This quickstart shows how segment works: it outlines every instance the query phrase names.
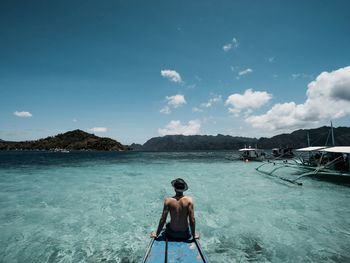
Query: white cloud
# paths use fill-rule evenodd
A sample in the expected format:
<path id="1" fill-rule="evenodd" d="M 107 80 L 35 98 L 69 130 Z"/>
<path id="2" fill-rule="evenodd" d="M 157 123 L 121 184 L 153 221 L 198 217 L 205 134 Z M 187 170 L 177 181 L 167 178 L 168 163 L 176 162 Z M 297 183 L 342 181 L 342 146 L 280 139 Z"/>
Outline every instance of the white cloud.
<path id="1" fill-rule="evenodd" d="M 252 89 L 248 89 L 243 93 L 245 94 L 233 94 L 228 97 L 225 103 L 229 108 L 229 112 L 234 114 L 236 116 L 239 114 L 242 109 L 254 109 L 259 108 L 268 102 L 272 97 L 272 95 L 264 91 L 253 91 Z"/>
<path id="2" fill-rule="evenodd" d="M 209 100 L 208 102 L 204 103 L 201 104 L 202 107 L 204 107 L 208 108 L 213 106 L 213 105 L 218 103 L 221 102 L 222 98 L 222 96 L 220 95 L 213 95 Z"/>
<path id="3" fill-rule="evenodd" d="M 107 132 L 107 128 L 105 127 L 94 127 L 88 130 L 91 132 Z"/>
<path id="4" fill-rule="evenodd" d="M 239 72 L 238 75 L 241 76 L 252 73 L 254 71 L 252 69 L 248 68 L 244 70 Z"/>
<path id="5" fill-rule="evenodd" d="M 170 114 L 171 112 L 171 108 L 177 108 L 182 106 L 187 103 L 185 99 L 184 95 L 178 94 L 176 95 L 170 96 L 166 96 L 167 105 L 165 105 L 161 110 L 160 108 L 160 113 L 166 114 Z"/>
<path id="6" fill-rule="evenodd" d="M 292 73 L 292 78 L 293 80 L 301 78 L 305 78 L 312 79 L 313 77 L 312 75 L 303 73 L 294 73 L 293 75 Z"/>
<path id="7" fill-rule="evenodd" d="M 71 121 L 76 122 L 77 122 L 79 121 L 75 118 Z"/>
<path id="8" fill-rule="evenodd" d="M 253 112 L 253 110 L 251 109 L 247 109 L 244 113 L 244 118 L 248 118 Z"/>
<path id="9" fill-rule="evenodd" d="M 220 103 L 222 101 L 222 97 L 223 96 L 219 95 L 212 94 L 208 101 L 203 103 L 198 107 L 194 107 L 192 108 L 192 112 L 203 112 L 203 108 L 208 108 L 212 107 L 216 104 Z"/>
<path id="10" fill-rule="evenodd" d="M 223 51 L 227 52 L 231 49 L 232 49 L 233 46 L 232 43 L 227 43 L 229 44 L 226 44 L 222 47 Z"/>
<path id="11" fill-rule="evenodd" d="M 201 126 L 201 122 L 198 120 L 193 120 L 189 121 L 187 125 L 185 123 L 184 125 L 178 120 L 172 120 L 163 128 L 158 129 L 158 133 L 162 136 L 169 135 L 180 135 L 178 134 L 187 135 L 194 135 L 199 133 Z"/>
<path id="12" fill-rule="evenodd" d="M 197 107 L 193 107 L 192 110 L 192 112 L 203 112 L 203 110 Z"/>
<path id="13" fill-rule="evenodd" d="M 165 79 L 166 78 L 171 81 L 177 83 L 182 83 L 182 79 L 179 73 L 174 70 L 161 70 L 161 77 L 162 75 Z"/>
<path id="14" fill-rule="evenodd" d="M 270 57 L 269 56 L 268 61 L 271 63 L 275 62 L 275 57 Z"/>
<path id="15" fill-rule="evenodd" d="M 224 52 L 228 52 L 230 50 L 234 48 L 235 50 L 239 45 L 238 40 L 235 38 L 233 38 L 232 41 L 224 45 L 222 48 Z"/>
<path id="16" fill-rule="evenodd" d="M 15 111 L 13 114 L 18 117 L 24 118 L 28 118 L 32 117 L 32 114 L 30 112 L 24 111 Z"/>
<path id="17" fill-rule="evenodd" d="M 164 106 L 160 111 L 160 113 L 166 114 L 170 114 L 171 112 L 170 107 L 168 106 Z"/>
<path id="18" fill-rule="evenodd" d="M 235 117 L 239 117 L 240 113 L 241 110 L 236 108 L 230 108 L 228 109 L 229 113 L 233 114 Z"/>
<path id="19" fill-rule="evenodd" d="M 327 121 L 350 115 L 350 66 L 330 72 L 323 72 L 313 81 L 308 84 L 307 93 L 306 91 L 307 98 L 305 102 L 301 104 L 296 104 L 295 102 L 279 103 L 273 106 L 269 111 L 262 115 L 250 116 L 245 120 L 254 127 L 272 130 L 277 130 L 301 128 L 309 127 L 323 121 Z"/>
<path id="20" fill-rule="evenodd" d="M 238 40 L 234 37 L 232 40 L 233 45 L 236 49 L 239 45 Z"/>
<path id="21" fill-rule="evenodd" d="M 171 96 L 166 96 L 166 98 L 168 105 L 173 107 L 176 108 L 177 108 L 187 103 L 186 102 L 184 95 L 178 94 L 177 95 Z"/>

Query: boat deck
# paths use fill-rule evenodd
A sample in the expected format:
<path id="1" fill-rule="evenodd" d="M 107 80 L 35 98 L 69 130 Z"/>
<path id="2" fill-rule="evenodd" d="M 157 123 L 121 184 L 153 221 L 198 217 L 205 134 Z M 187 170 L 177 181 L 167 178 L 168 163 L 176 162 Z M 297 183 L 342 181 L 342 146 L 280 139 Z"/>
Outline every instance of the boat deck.
<path id="1" fill-rule="evenodd" d="M 185 240 L 183 241 L 167 240 L 164 238 L 159 238 L 152 240 L 143 262 L 146 263 L 158 263 L 162 262 L 175 263 L 179 262 L 184 263 L 193 263 L 208 262 L 202 252 L 198 240 Z"/>

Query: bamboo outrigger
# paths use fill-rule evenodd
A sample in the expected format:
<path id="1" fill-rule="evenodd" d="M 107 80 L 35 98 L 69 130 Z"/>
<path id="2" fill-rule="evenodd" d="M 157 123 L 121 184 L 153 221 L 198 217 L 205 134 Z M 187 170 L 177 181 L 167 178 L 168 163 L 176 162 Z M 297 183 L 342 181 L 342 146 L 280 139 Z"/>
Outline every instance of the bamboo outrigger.
<path id="1" fill-rule="evenodd" d="M 350 156 L 350 146 L 327 147 L 317 146 L 315 147 L 309 147 L 297 149 L 298 152 L 307 153 L 306 157 L 301 155 L 296 159 L 290 161 L 276 162 L 267 162 L 256 168 L 257 171 L 270 176 L 274 176 L 294 184 L 303 185 L 298 180 L 304 177 L 315 177 L 335 181 L 350 183 L 350 164 L 349 160 Z M 288 168 L 296 168 L 299 172 L 297 178 L 290 179 L 283 177 L 277 175 L 277 171 L 283 168 Z M 265 165 L 272 164 L 274 168 L 269 171 L 262 170 Z"/>

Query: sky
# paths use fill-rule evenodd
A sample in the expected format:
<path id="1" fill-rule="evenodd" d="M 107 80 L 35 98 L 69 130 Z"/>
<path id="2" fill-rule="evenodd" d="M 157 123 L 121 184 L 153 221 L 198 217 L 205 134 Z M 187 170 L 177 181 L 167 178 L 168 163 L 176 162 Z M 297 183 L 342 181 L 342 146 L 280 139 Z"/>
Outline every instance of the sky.
<path id="1" fill-rule="evenodd" d="M 325 125 L 350 126 L 350 1 L 344 0 L 274 1 L 270 0 L 214 1 L 132 1 L 89 1 L 34 1 L 1 0 L 0 5 L 0 139 L 13 141 L 38 139 L 75 129 L 79 129 L 104 137 L 110 137 L 125 144 L 143 143 L 152 137 L 173 134 L 191 135 L 196 134 L 244 136 L 260 138 L 302 129 L 319 127 Z"/>

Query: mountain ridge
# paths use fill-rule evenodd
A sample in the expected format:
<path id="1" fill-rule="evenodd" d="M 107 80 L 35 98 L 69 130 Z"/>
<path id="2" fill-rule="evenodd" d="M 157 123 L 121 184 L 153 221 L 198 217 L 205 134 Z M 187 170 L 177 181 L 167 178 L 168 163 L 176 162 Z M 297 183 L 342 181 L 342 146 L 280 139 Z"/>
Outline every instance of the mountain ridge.
<path id="1" fill-rule="evenodd" d="M 308 146 L 307 139 L 307 133 L 309 133 L 310 145 L 331 145 L 330 134 L 330 127 L 326 126 L 313 129 L 300 129 L 288 134 L 286 133 L 277 135 L 270 138 L 262 137 L 258 139 L 254 138 L 235 136 L 225 135 L 219 134 L 215 136 L 213 135 L 191 135 L 187 136 L 183 135 L 168 135 L 161 137 L 153 137 L 136 150 L 147 151 L 178 151 L 201 150 L 237 150 L 237 149 L 250 146 L 265 149 L 270 149 L 280 147 L 302 148 Z M 350 145 L 350 127 L 339 127 L 337 128 L 333 128 L 336 139 L 335 138 L 336 145 Z"/>
<path id="2" fill-rule="evenodd" d="M 78 129 L 36 140 L 15 142 L 13 141 L 5 141 L 0 139 L 0 150 L 52 150 L 56 149 L 77 150 L 119 151 L 129 150 L 140 151 L 185 151 L 208 150 L 237 150 L 237 149 L 250 146 L 265 149 L 270 149 L 280 147 L 302 148 L 308 146 L 307 141 L 307 134 L 309 134 L 310 141 L 310 145 L 315 146 L 330 146 L 331 142 L 330 127 L 326 126 L 313 129 L 301 129 L 288 133 L 280 134 L 269 138 L 261 137 L 260 139 L 247 137 L 224 135 L 220 134 L 216 135 L 168 135 L 161 137 L 153 137 L 143 144 L 131 144 L 130 146 L 124 145 L 113 139 L 105 137 L 99 137 L 93 134 L 88 133 Z M 333 129 L 335 137 L 335 145 L 350 146 L 350 127 L 338 127 Z"/>

